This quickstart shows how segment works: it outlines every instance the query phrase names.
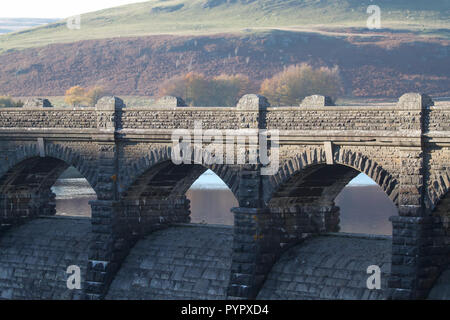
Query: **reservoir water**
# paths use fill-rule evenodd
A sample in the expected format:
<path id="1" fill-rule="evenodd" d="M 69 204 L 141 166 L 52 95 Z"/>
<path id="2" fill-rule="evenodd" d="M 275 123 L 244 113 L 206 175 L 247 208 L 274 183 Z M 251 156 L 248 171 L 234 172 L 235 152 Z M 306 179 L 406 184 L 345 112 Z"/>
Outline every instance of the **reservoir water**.
<path id="1" fill-rule="evenodd" d="M 397 208 L 386 195 L 374 182 L 364 175 L 360 175 L 344 188 L 335 201 L 337 206 L 341 207 L 341 232 L 354 233 L 362 233 L 388 235 L 392 235 L 392 228 L 388 218 L 397 214 Z M 233 215 L 229 210 L 239 204 L 232 193 L 222 181 L 209 170 L 194 183 L 187 193 L 187 197 L 191 200 L 191 222 L 198 223 L 233 225 Z M 57 196 L 56 207 L 58 215 L 69 216 L 91 216 L 89 201 L 97 199 L 95 193 L 85 179 L 79 178 L 59 179 L 52 189 Z"/>

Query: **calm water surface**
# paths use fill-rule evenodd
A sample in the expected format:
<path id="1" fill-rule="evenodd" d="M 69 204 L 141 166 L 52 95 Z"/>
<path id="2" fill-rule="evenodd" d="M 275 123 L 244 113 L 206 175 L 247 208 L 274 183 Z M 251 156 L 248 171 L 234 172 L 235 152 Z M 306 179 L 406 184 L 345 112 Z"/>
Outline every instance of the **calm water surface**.
<path id="1" fill-rule="evenodd" d="M 352 186 L 347 186 L 336 199 L 336 203 L 341 209 L 341 231 L 350 233 L 391 234 L 392 229 L 389 217 L 397 214 L 397 210 L 392 202 L 377 185 L 361 185 L 357 183 Z M 233 215 L 229 210 L 239 205 L 230 190 L 223 184 L 207 176 L 203 181 L 195 183 L 187 193 L 187 197 L 191 200 L 191 222 L 198 223 L 233 225 Z M 89 201 L 97 198 L 85 179 L 64 179 L 57 181 L 53 189 L 57 196 L 56 207 L 58 215 L 75 216 L 91 216 Z"/>

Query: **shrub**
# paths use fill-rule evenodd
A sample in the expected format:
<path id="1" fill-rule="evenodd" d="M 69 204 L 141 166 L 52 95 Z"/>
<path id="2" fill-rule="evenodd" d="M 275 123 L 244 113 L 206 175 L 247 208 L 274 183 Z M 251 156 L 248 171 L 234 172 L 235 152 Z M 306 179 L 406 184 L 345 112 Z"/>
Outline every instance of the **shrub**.
<path id="1" fill-rule="evenodd" d="M 25 104 L 21 101 L 16 101 L 10 97 L 8 96 L 1 96 L 0 94 L 0 108 L 12 108 L 21 107 Z"/>
<path id="2" fill-rule="evenodd" d="M 99 99 L 105 96 L 106 92 L 104 88 L 100 86 L 95 86 L 91 88 L 84 88 L 80 86 L 75 86 L 67 90 L 65 94 L 65 101 L 68 105 L 75 106 L 95 106 Z"/>
<path id="3" fill-rule="evenodd" d="M 181 97 L 188 105 L 195 106 L 235 106 L 241 96 L 249 91 L 250 83 L 248 77 L 241 75 L 222 75 L 212 78 L 208 78 L 201 74 L 191 72 L 183 76 L 177 76 L 163 83 L 158 94 L 161 97 L 167 95 Z"/>
<path id="4" fill-rule="evenodd" d="M 181 97 L 188 105 L 195 106 L 206 106 L 208 103 L 208 92 L 210 91 L 211 87 L 209 82 L 204 75 L 198 73 L 190 72 L 189 74 L 174 77 L 163 83 L 159 91 L 159 96 L 167 96 L 165 95 Z"/>
<path id="5" fill-rule="evenodd" d="M 90 106 L 95 106 L 95 105 L 100 99 L 108 94 L 104 87 L 100 86 L 95 86 L 87 90 L 86 95 L 87 100 Z"/>
<path id="6" fill-rule="evenodd" d="M 74 86 L 67 90 L 65 94 L 65 101 L 68 105 L 75 106 L 80 106 L 88 104 L 88 100 L 86 94 L 86 89 L 80 86 Z"/>
<path id="7" fill-rule="evenodd" d="M 267 98 L 271 104 L 276 106 L 285 105 L 298 105 L 307 96 L 317 94 L 329 96 L 334 100 L 342 90 L 341 80 L 338 67 L 331 68 L 323 67 L 316 69 L 306 63 L 299 65 L 294 65 L 287 68 L 283 71 L 273 76 L 272 78 L 264 80 L 261 86 L 260 93 Z"/>
<path id="8" fill-rule="evenodd" d="M 250 89 L 251 85 L 248 77 L 240 74 L 234 75 L 223 75 L 213 78 L 213 83 L 214 87 L 213 94 L 214 98 L 217 102 L 216 103 L 221 106 L 236 106 L 240 98 L 245 94 L 250 93 Z"/>

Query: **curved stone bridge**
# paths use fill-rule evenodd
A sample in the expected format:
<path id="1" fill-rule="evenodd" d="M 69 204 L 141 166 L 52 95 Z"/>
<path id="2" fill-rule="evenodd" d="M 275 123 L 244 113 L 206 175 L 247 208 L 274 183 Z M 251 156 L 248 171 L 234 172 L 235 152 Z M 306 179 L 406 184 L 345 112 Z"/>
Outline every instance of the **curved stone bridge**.
<path id="1" fill-rule="evenodd" d="M 272 108 L 264 97 L 249 95 L 243 97 L 236 108 L 185 108 L 179 99 L 167 98 L 148 108 L 125 107 L 120 99 L 113 97 L 101 99 L 95 108 L 51 108 L 47 103 L 26 105 L 23 109 L 0 109 L 0 264 L 0 295 L 5 298 L 26 298 L 31 296 L 46 298 L 119 298 L 132 287 L 146 297 L 165 298 L 157 286 L 164 287 L 173 297 L 185 291 L 186 297 L 249 298 L 287 298 L 285 291 L 299 298 L 377 298 L 410 299 L 425 298 L 449 262 L 450 105 L 436 104 L 425 94 L 405 94 L 397 104 L 374 106 L 327 106 L 325 97 L 308 97 L 301 106 Z M 184 195 L 192 183 L 208 168 L 222 178 L 238 199 L 239 207 L 234 209 L 235 223 L 233 231 L 219 231 L 216 241 L 209 241 L 212 262 L 210 266 L 200 257 L 209 257 L 205 250 L 186 247 L 185 272 L 180 283 L 163 281 L 167 274 L 150 266 L 163 266 L 171 259 L 176 259 L 177 251 L 150 251 L 155 243 L 169 241 L 175 229 L 166 229 L 176 224 L 189 222 L 189 202 Z M 399 215 L 391 218 L 393 229 L 392 240 L 371 240 L 314 236 L 339 231 L 339 210 L 333 200 L 348 182 L 362 171 L 378 183 L 399 209 Z M 92 202 L 92 219 L 70 225 L 55 219 L 42 240 L 44 251 L 35 243 L 26 241 L 26 230 L 39 230 L 45 220 L 37 217 L 55 215 L 54 195 L 50 188 L 67 166 L 74 166 L 83 174 L 96 192 L 98 200 Z M 326 249 L 340 242 L 359 253 L 359 246 L 382 248 L 388 242 L 392 248 L 390 252 L 381 250 L 377 259 L 388 276 L 385 292 L 366 293 L 352 267 L 366 265 L 366 257 L 358 255 L 339 272 L 346 259 L 330 257 L 330 270 L 314 269 L 314 264 L 327 254 Z M 69 263 L 81 266 L 84 287 L 82 291 L 65 292 L 59 285 L 66 274 L 59 268 Z M 268 149 L 272 162 L 252 166 L 238 160 L 253 157 L 256 146 L 261 146 L 262 136 L 255 141 L 249 132 L 268 129 Z M 203 138 L 232 132 L 231 149 L 222 150 L 224 158 L 235 162 L 214 162 L 220 155 L 214 144 L 198 144 L 199 120 L 203 130 Z M 175 149 L 172 139 L 175 130 L 184 137 L 182 146 L 193 145 L 192 162 L 176 165 L 172 153 Z M 200 271 L 186 264 L 204 262 L 206 268 L 195 284 L 189 283 Z M 209 228 L 203 234 L 195 228 L 190 230 L 198 243 L 205 243 Z M 226 255 L 230 258 L 221 269 L 214 269 Z M 262 173 L 275 164 L 277 168 L 271 176 Z M 150 276 L 155 287 L 144 286 Z M 317 273 L 322 280 L 307 281 Z M 334 291 L 339 282 L 346 291 Z M 301 268 L 292 261 L 306 261 Z M 36 270 L 36 275 L 28 276 L 29 270 Z M 132 269 L 137 277 L 128 278 Z M 22 285 L 13 279 L 24 278 Z M 318 247 L 317 254 L 307 250 Z M 335 274 L 325 273 L 337 268 Z"/>

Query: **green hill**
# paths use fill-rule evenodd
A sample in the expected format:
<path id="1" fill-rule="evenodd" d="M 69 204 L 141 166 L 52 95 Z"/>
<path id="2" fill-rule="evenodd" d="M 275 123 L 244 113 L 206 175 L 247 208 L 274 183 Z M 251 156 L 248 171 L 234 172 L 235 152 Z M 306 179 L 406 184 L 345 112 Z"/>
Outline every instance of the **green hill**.
<path id="1" fill-rule="evenodd" d="M 0 36 L 0 53 L 9 50 L 40 46 L 55 43 L 66 43 L 82 40 L 162 34 L 191 34 L 195 35 L 228 32 L 237 32 L 250 29 L 283 28 L 298 29 L 299 31 L 316 30 L 338 31 L 343 28 L 366 28 L 366 22 L 369 15 L 366 11 L 369 5 L 376 4 L 381 10 L 382 28 L 413 31 L 425 35 L 448 35 L 450 22 L 450 0 L 425 1 L 421 0 L 378 0 L 374 3 L 370 0 L 167 0 L 145 2 L 118 7 L 81 15 L 81 30 L 71 30 L 67 28 L 65 20 L 44 26 Z"/>

